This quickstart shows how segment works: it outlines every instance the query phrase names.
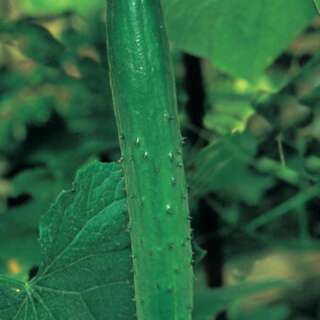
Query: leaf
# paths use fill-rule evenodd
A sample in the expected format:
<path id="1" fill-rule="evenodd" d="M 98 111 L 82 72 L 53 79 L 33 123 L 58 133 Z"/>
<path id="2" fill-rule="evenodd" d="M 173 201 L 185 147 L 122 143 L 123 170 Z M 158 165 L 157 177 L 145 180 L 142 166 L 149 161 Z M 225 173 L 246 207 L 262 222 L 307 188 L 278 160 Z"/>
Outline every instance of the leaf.
<path id="1" fill-rule="evenodd" d="M 169 30 L 169 36 L 177 47 L 195 55 L 207 58 L 217 67 L 235 76 L 252 79 L 260 75 L 264 70 L 290 43 L 311 21 L 316 12 L 312 1 L 288 0 L 227 0 L 223 1 L 215 0 L 200 1 L 192 0 L 162 0 Z"/>
<path id="2" fill-rule="evenodd" d="M 26 283 L 3 277 L 0 278 L 0 300 L 1 320 L 18 320 L 22 319 L 35 320 L 88 320 L 111 319 L 124 320 L 135 319 L 135 309 L 133 301 L 132 274 L 132 265 L 130 251 L 130 242 L 127 227 L 128 220 L 122 173 L 119 165 L 94 162 L 78 172 L 72 191 L 62 192 L 52 207 L 43 218 L 40 227 L 40 242 L 43 254 L 43 260 L 38 275 L 32 280 Z"/>
<path id="3" fill-rule="evenodd" d="M 19 206 L 8 209 L 4 213 L 0 218 L 0 273 L 6 274 L 10 274 L 19 279 L 27 279 L 28 273 L 31 267 L 36 264 L 38 265 L 41 260 L 40 250 L 38 241 L 38 228 L 39 218 L 49 207 L 61 190 L 70 187 L 75 174 L 75 167 L 79 167 L 93 158 L 101 150 L 105 150 L 106 142 L 100 147 L 95 145 L 96 143 L 93 137 L 89 147 L 89 142 L 84 141 L 64 132 L 61 134 L 56 126 L 53 137 L 46 136 L 43 132 L 36 137 L 41 136 L 41 145 L 39 145 L 33 140 L 30 141 L 27 147 L 22 149 L 23 159 L 28 163 L 32 163 L 37 166 L 30 169 L 25 169 L 13 177 L 9 185 L 9 196 L 14 198 L 22 196 L 30 196 L 29 200 L 25 203 L 20 203 Z M 19 265 L 19 268 L 11 267 L 12 260 Z M 20 158 L 16 152 L 14 158 Z M 34 160 L 28 159 L 31 155 Z M 39 167 L 37 164 L 44 163 Z"/>

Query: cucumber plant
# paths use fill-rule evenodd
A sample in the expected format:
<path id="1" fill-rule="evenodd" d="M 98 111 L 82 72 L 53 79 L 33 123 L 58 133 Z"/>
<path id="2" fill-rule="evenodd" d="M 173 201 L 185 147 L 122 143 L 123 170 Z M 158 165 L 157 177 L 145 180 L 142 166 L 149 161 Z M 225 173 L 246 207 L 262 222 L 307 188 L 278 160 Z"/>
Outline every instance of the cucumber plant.
<path id="1" fill-rule="evenodd" d="M 181 136 L 178 123 L 175 87 L 170 59 L 168 42 L 161 9 L 160 1 L 148 0 L 108 0 L 107 5 L 107 43 L 112 95 L 119 135 L 127 193 L 134 273 L 135 295 L 138 320 L 174 319 L 191 320 L 192 300 L 192 286 L 193 280 L 189 214 L 184 167 L 182 159 Z"/>
<path id="2" fill-rule="evenodd" d="M 315 139 L 319 140 L 316 122 L 320 88 L 316 75 L 319 70 L 319 57 L 313 45 L 301 57 L 295 44 L 263 74 L 265 69 L 307 25 L 311 26 L 298 42 L 304 45 L 316 36 L 319 29 L 318 22 L 310 24 L 316 13 L 315 1 L 285 0 L 256 1 L 249 4 L 246 0 L 209 1 L 177 0 L 107 0 L 107 36 L 111 86 L 105 86 L 106 76 L 104 23 L 101 18 L 102 1 L 86 1 L 57 5 L 44 0 L 24 0 L 14 5 L 14 21 L 4 14 L 0 23 L 0 44 L 5 47 L 5 58 L 0 58 L 0 246 L 0 320 L 168 320 L 190 319 L 197 320 L 211 319 L 225 309 L 230 319 L 261 319 L 269 316 L 275 320 L 287 320 L 289 310 L 300 309 L 299 302 L 292 309 L 267 303 L 253 311 L 243 307 L 241 300 L 270 288 L 285 288 L 280 282 L 252 283 L 248 267 L 264 253 L 251 254 L 253 238 L 257 249 L 290 242 L 290 246 L 317 247 L 319 219 L 313 213 L 319 193 L 319 159 Z M 205 149 L 196 144 L 186 158 L 193 203 L 195 234 L 208 253 L 204 264 L 210 285 L 222 285 L 222 280 L 233 281 L 233 269 L 239 285 L 212 290 L 206 287 L 203 268 L 197 268 L 193 305 L 191 234 L 174 85 L 167 39 L 162 16 L 161 5 L 165 15 L 170 38 L 179 49 L 213 61 L 215 68 L 204 62 L 203 89 L 207 97 L 200 127 L 194 127 L 193 117 L 184 118 L 186 127 L 196 131 L 210 143 Z M 72 189 L 61 194 L 40 222 L 40 241 L 36 242 L 38 217 L 60 190 L 68 186 L 75 169 L 90 158 L 113 159 L 118 150 L 115 123 L 118 127 L 122 156 L 119 163 L 90 163 L 78 172 Z M 197 90 L 183 90 L 183 77 L 179 77 L 179 98 L 192 100 L 192 109 L 200 106 Z M 214 251 L 228 263 L 216 267 Z M 188 71 L 194 69 L 183 64 L 177 54 L 177 66 Z M 111 109 L 111 87 L 116 120 Z M 74 19 L 75 12 L 81 12 L 82 19 Z M 215 240 L 221 237 L 226 241 L 216 245 Z M 280 140 L 272 142 L 273 136 L 281 136 Z M 74 13 L 60 11 L 70 8 Z M 19 10 L 27 10 L 18 17 Z M 38 256 L 41 245 L 42 260 Z"/>

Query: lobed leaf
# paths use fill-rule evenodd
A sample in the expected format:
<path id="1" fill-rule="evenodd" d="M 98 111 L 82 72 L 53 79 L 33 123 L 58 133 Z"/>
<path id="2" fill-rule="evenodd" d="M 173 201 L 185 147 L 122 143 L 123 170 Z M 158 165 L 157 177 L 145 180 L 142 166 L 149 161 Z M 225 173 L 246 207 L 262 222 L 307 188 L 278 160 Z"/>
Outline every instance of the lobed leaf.
<path id="1" fill-rule="evenodd" d="M 135 319 L 135 310 L 133 298 L 130 246 L 129 234 L 127 230 L 127 210 L 122 173 L 119 165 L 94 162 L 86 167 L 78 173 L 72 190 L 61 193 L 57 200 L 42 220 L 40 226 L 40 242 L 43 254 L 43 261 L 37 276 L 29 282 L 22 282 L 4 277 L 0 277 L 0 320 L 22 319 L 35 320 L 65 320 L 85 320 L 112 319 L 122 320 Z"/>

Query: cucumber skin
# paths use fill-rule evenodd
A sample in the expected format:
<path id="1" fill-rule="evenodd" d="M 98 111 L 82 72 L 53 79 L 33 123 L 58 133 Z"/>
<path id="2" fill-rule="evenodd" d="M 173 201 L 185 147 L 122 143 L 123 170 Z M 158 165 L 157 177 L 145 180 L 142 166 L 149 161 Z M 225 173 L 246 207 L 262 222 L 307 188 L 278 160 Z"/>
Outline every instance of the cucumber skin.
<path id="1" fill-rule="evenodd" d="M 193 282 L 191 236 L 188 202 L 181 146 L 181 137 L 178 121 L 174 79 L 170 59 L 169 48 L 159 0 L 107 0 L 107 35 L 108 57 L 112 95 L 118 130 L 127 190 L 133 260 L 136 304 L 138 320 L 191 320 L 193 297 Z"/>

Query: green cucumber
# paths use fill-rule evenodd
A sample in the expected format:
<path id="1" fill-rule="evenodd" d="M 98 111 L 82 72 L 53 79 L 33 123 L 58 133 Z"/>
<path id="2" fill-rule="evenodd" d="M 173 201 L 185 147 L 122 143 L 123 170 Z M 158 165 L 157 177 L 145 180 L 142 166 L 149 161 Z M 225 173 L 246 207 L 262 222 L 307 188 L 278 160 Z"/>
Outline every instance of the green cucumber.
<path id="1" fill-rule="evenodd" d="M 170 59 L 169 48 L 159 0 L 107 0 L 107 34 L 108 56 L 113 101 L 119 135 L 127 191 L 133 259 L 137 316 L 139 320 L 190 320 L 192 311 L 193 285 L 191 233 L 184 167 L 182 158 L 181 137 L 178 121 L 174 79 Z"/>

